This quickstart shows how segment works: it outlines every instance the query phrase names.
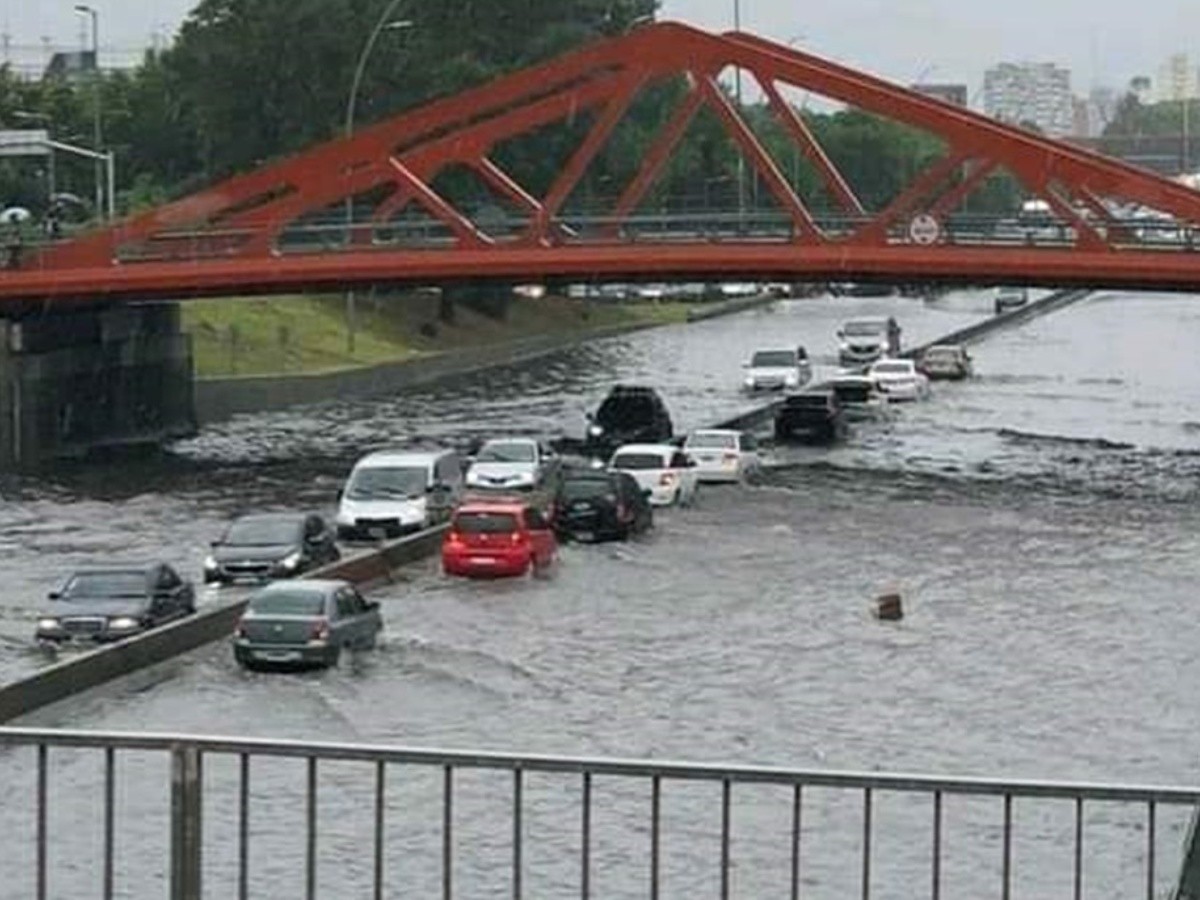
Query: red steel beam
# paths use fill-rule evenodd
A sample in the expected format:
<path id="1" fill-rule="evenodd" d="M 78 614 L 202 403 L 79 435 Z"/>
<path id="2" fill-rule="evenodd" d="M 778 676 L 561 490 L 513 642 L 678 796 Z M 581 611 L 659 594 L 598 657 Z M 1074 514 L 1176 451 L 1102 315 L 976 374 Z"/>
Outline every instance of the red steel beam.
<path id="1" fill-rule="evenodd" d="M 645 156 L 638 171 L 618 200 L 613 213 L 615 221 L 614 230 L 636 209 L 658 176 L 675 148 L 680 142 L 692 120 L 705 101 L 702 93 L 693 75 L 693 81 L 690 91 L 683 99 Z"/>
<path id="2" fill-rule="evenodd" d="M 895 221 L 906 214 L 940 186 L 953 171 L 964 163 L 966 158 L 962 152 L 950 152 L 926 168 L 924 172 L 868 223 L 857 230 L 848 243 L 862 244 L 886 242 L 888 231 Z"/>
<path id="3" fill-rule="evenodd" d="M 432 215 L 448 227 L 464 245 L 474 245 L 491 243 L 491 239 L 485 235 L 468 219 L 455 209 L 398 159 L 392 157 L 388 161 L 397 174 L 401 185 L 413 194 L 415 200 Z"/>
<path id="4" fill-rule="evenodd" d="M 773 111 L 799 148 L 816 168 L 830 194 L 842 207 L 845 212 L 852 215 L 864 215 L 865 211 L 860 201 L 835 165 L 822 148 L 801 116 L 782 96 L 772 80 L 758 77 L 756 72 L 756 77 Z"/>
<path id="5" fill-rule="evenodd" d="M 749 128 L 733 105 L 716 84 L 712 76 L 702 75 L 699 81 L 700 88 L 709 107 L 716 112 L 735 141 L 764 180 L 783 208 L 789 214 L 798 233 L 824 240 L 823 235 L 807 209 L 779 170 L 776 164 Z"/>
<path id="6" fill-rule="evenodd" d="M 971 170 L 960 183 L 942 196 L 929 208 L 929 214 L 939 219 L 956 210 L 959 206 L 995 169 L 995 162 L 991 160 L 977 160 L 967 164 Z"/>

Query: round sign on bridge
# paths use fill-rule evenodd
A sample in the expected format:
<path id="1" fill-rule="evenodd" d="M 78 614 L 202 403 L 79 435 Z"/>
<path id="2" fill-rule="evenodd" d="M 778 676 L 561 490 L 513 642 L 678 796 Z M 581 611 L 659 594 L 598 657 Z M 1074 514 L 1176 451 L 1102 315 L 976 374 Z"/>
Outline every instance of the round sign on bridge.
<path id="1" fill-rule="evenodd" d="M 937 218 L 929 214 L 919 214 L 911 219 L 908 230 L 910 239 L 916 244 L 925 245 L 931 245 L 937 242 L 941 236 L 941 225 Z"/>

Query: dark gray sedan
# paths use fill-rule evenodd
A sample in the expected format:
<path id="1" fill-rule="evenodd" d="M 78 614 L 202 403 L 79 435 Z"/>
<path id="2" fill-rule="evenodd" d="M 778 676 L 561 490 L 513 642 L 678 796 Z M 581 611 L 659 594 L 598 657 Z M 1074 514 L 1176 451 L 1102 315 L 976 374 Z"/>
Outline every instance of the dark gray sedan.
<path id="1" fill-rule="evenodd" d="M 252 595 L 234 634 L 234 656 L 239 664 L 250 669 L 277 666 L 337 666 L 343 650 L 373 649 L 383 627 L 378 603 L 365 599 L 349 582 L 330 580 L 301 580 L 274 583 Z"/>
<path id="2" fill-rule="evenodd" d="M 264 581 L 275 578 L 293 577 L 310 569 L 336 561 L 341 558 L 332 533 L 321 516 L 309 513 L 269 513 L 243 516 L 232 523 L 222 538 L 212 544 L 212 551 L 204 563 L 204 582 L 228 583 L 241 580 Z"/>

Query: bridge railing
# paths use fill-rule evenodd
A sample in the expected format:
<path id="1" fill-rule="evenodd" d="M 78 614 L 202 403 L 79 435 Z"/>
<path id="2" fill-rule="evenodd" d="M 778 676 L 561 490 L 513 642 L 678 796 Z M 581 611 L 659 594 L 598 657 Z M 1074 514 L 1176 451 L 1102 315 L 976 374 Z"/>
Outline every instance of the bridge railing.
<path id="1" fill-rule="evenodd" d="M 6 832 L 2 897 L 145 896 L 169 885 L 171 898 L 364 896 L 659 897 L 959 897 L 963 896 L 1164 897 L 1173 892 L 1189 813 L 1200 801 L 1200 789 L 958 778 L 421 749 L 291 741 L 0 729 L 5 761 L 0 778 L 0 819 Z"/>

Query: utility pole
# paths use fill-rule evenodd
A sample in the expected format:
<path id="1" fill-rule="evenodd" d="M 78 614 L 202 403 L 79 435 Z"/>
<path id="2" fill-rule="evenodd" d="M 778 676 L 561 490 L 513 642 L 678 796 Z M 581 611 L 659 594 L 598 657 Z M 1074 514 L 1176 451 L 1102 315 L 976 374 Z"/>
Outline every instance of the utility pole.
<path id="1" fill-rule="evenodd" d="M 744 227 L 745 215 L 745 164 L 744 155 L 739 147 L 737 161 L 737 185 L 738 219 L 739 231 Z M 738 116 L 743 115 L 742 100 L 742 80 L 740 67 L 735 67 L 735 94 Z M 741 28 L 740 0 L 733 0 L 734 30 L 740 32 Z"/>
<path id="2" fill-rule="evenodd" d="M 94 7 L 84 4 L 79 4 L 74 7 L 75 13 L 90 17 L 93 59 L 92 80 L 94 108 L 93 113 L 93 150 L 98 154 L 102 154 L 102 84 L 99 55 L 98 23 L 99 19 L 98 11 Z M 105 218 L 104 197 L 103 156 L 97 156 L 94 162 L 95 196 L 96 215 L 99 220 Z"/>

